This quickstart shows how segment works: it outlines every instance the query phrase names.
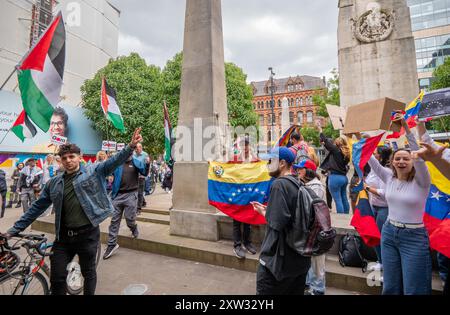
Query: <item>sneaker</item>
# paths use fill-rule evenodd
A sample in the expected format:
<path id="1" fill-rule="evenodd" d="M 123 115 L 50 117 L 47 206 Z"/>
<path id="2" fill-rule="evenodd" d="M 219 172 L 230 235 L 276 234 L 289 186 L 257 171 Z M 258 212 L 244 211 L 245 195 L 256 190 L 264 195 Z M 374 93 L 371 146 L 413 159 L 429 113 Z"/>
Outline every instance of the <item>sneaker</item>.
<path id="1" fill-rule="evenodd" d="M 137 226 L 132 232 L 132 236 L 135 240 L 136 239 L 139 237 L 139 232 Z"/>
<path id="2" fill-rule="evenodd" d="M 241 259 L 245 259 L 246 257 L 244 249 L 243 250 L 242 246 L 236 246 L 238 247 L 234 247 L 233 251 L 235 254 L 237 258 Z"/>
<path id="3" fill-rule="evenodd" d="M 250 254 L 255 255 L 257 252 L 256 248 L 250 243 L 244 246 L 244 247 Z"/>
<path id="4" fill-rule="evenodd" d="M 21 208 L 22 206 L 20 201 L 16 206 L 15 208 Z"/>
<path id="5" fill-rule="evenodd" d="M 378 263 L 374 264 L 370 264 L 372 265 L 368 268 L 369 273 L 371 271 L 379 271 L 383 270 L 383 268 L 382 264 Z"/>
<path id="6" fill-rule="evenodd" d="M 314 290 L 310 290 L 310 295 L 325 295 L 325 293 L 320 291 Z"/>
<path id="7" fill-rule="evenodd" d="M 119 245 L 117 244 L 115 245 L 109 245 L 105 251 L 104 256 L 103 254 L 103 259 L 105 260 L 110 258 L 119 247 Z"/>

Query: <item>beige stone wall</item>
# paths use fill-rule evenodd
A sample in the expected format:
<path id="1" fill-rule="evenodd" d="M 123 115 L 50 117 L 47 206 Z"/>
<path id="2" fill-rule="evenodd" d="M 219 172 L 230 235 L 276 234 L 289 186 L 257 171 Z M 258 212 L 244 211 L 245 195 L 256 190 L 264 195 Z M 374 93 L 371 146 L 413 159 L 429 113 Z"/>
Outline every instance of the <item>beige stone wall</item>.
<path id="1" fill-rule="evenodd" d="M 339 64 L 341 95 L 341 105 L 347 107 L 383 97 L 389 97 L 407 103 L 414 99 L 419 92 L 414 39 L 412 34 L 409 9 L 405 0 L 340 0 L 339 5 L 338 46 L 339 50 Z M 353 30 L 353 21 L 357 19 L 367 11 L 367 5 L 372 2 L 380 4 L 381 8 L 394 12 L 394 28 L 392 34 L 386 40 L 370 43 L 362 43 L 355 36 Z"/>

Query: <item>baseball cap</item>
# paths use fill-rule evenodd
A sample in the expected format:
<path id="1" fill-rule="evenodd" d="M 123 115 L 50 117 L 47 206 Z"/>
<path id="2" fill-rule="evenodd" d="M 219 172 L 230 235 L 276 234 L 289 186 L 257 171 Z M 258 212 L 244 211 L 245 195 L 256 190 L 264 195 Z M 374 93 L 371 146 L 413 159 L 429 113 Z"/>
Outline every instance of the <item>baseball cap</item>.
<path id="1" fill-rule="evenodd" d="M 315 163 L 310 160 L 304 160 L 299 163 L 293 166 L 294 169 L 304 169 L 302 168 L 309 169 L 315 171 L 317 170 L 317 165 L 316 167 Z"/>
<path id="2" fill-rule="evenodd" d="M 286 147 L 277 147 L 273 149 L 272 149 L 270 153 L 266 154 L 261 154 L 260 157 L 261 160 L 266 160 L 275 159 L 284 160 L 288 163 L 292 163 L 294 162 L 296 157 L 293 152 Z"/>

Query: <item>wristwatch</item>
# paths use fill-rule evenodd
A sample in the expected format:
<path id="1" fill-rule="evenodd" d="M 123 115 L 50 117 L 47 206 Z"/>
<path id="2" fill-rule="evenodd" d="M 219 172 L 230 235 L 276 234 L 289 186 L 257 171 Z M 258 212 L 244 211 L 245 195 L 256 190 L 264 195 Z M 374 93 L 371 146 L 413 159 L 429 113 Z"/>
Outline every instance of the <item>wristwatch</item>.
<path id="1" fill-rule="evenodd" d="M 370 192 L 370 186 L 366 186 L 365 189 L 367 192 Z"/>

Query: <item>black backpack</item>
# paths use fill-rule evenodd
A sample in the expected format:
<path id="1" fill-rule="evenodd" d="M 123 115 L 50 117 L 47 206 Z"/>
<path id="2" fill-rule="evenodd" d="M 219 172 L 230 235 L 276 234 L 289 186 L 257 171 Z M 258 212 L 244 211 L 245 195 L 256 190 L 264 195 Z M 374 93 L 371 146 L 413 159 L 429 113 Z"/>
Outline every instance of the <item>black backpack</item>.
<path id="1" fill-rule="evenodd" d="M 286 244 L 299 254 L 306 257 L 325 255 L 333 246 L 336 235 L 336 230 L 331 227 L 331 222 L 330 211 L 325 201 L 318 197 L 313 190 L 309 189 L 293 178 L 289 177 L 284 177 L 299 187 L 297 204 L 294 215 L 293 223 L 286 229 Z"/>
<path id="2" fill-rule="evenodd" d="M 371 248 L 364 244 L 364 243 L 360 237 L 352 234 L 348 234 L 341 238 L 339 245 L 339 261 L 342 267 L 361 267 L 364 274 L 367 270 L 369 261 L 377 261 L 376 254 L 373 248 Z"/>

